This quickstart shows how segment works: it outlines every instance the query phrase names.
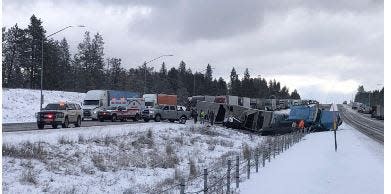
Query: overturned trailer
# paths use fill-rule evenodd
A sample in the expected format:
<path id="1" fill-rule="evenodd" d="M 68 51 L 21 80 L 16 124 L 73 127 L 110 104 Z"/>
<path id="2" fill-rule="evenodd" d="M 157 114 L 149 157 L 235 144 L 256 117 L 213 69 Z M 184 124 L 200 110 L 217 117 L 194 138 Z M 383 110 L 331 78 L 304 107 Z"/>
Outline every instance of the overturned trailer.
<path id="1" fill-rule="evenodd" d="M 267 128 L 271 126 L 273 115 L 273 111 L 268 111 L 249 108 L 236 105 L 229 105 L 221 103 L 215 103 L 203 101 L 199 101 L 197 104 L 197 110 L 200 111 L 209 112 L 213 111 L 215 116 L 215 123 L 222 123 L 226 126 L 232 128 L 247 130 L 253 131 L 262 132 L 262 130 Z"/>
<path id="2" fill-rule="evenodd" d="M 306 106 L 296 106 L 292 107 L 289 115 L 288 120 L 291 121 L 295 122 L 301 120 L 303 120 L 305 124 L 305 127 L 307 127 L 312 131 L 325 131 L 338 128 L 338 126 L 342 124 L 342 121 L 340 117 L 339 111 L 332 111 L 328 109 L 325 109 L 328 107 L 323 107 L 319 108 L 315 105 L 308 105 Z"/>

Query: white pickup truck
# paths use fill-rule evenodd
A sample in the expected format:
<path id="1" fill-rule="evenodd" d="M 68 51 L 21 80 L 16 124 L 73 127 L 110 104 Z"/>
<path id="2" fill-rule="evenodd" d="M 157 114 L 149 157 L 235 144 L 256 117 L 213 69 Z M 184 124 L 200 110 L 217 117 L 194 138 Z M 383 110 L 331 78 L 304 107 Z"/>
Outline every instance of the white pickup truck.
<path id="1" fill-rule="evenodd" d="M 170 105 L 162 105 L 151 109 L 147 109 L 143 110 L 142 115 L 143 118 L 145 122 L 149 122 L 152 118 L 155 122 L 159 122 L 162 120 L 167 120 L 171 122 L 180 121 L 178 122 L 184 124 L 190 117 L 190 111 L 188 111 L 184 109 L 180 106 Z"/>

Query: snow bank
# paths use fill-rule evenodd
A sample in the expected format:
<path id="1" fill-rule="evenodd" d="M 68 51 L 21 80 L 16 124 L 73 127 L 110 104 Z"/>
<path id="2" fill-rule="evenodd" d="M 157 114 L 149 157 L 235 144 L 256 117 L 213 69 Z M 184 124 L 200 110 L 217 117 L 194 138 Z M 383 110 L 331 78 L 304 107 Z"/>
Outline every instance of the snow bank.
<path id="1" fill-rule="evenodd" d="M 191 163 L 195 166 L 195 175 L 201 175 L 203 168 L 209 168 L 217 165 L 226 164 L 226 158 L 241 153 L 245 147 L 253 148 L 264 141 L 264 137 L 241 133 L 237 131 L 215 126 L 208 128 L 188 121 L 186 125 L 162 122 L 158 123 L 154 122 L 108 126 L 100 126 L 51 130 L 32 131 L 3 133 L 3 193 L 39 193 L 43 192 L 54 193 L 100 193 L 158 193 L 155 189 L 163 189 L 179 183 L 179 175 L 187 179 L 191 177 Z M 35 151 L 44 150 L 41 158 L 32 159 L 24 156 L 29 153 L 23 152 L 19 155 L 11 150 L 20 149 L 26 150 L 27 145 L 43 146 Z M 25 179 L 29 172 L 36 179 Z M 194 185 L 195 189 L 202 186 Z"/>
<path id="2" fill-rule="evenodd" d="M 2 123 L 13 123 L 36 122 L 35 113 L 39 111 L 40 103 L 40 90 L 22 89 L 3 89 L 2 91 L 3 103 L 2 101 L 3 110 Z M 44 107 L 48 103 L 62 101 L 82 102 L 86 93 L 67 92 L 61 91 L 49 91 L 43 90 L 44 100 Z"/>
<path id="3" fill-rule="evenodd" d="M 361 194 L 374 193 L 383 193 L 384 173 L 384 147 L 346 124 L 342 124 L 337 132 L 338 148 L 338 152 L 334 152 L 334 137 L 332 132 L 323 132 L 310 134 L 305 137 L 305 140 L 297 144 L 282 154 L 264 168 L 260 169 L 260 173 L 253 174 L 251 179 L 240 185 L 240 193 L 252 194 L 265 193 L 281 194 L 290 193 L 310 194 L 317 193 L 328 193 L 339 194 L 352 193 Z"/>

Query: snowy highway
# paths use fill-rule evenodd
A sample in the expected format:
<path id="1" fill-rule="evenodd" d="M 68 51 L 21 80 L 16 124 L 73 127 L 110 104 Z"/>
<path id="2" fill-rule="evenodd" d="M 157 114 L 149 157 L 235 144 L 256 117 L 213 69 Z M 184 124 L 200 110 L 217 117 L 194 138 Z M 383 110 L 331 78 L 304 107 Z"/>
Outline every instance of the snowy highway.
<path id="1" fill-rule="evenodd" d="M 350 125 L 354 127 L 358 130 L 376 140 L 382 143 L 384 142 L 384 122 L 368 117 L 353 110 L 352 111 L 350 107 L 342 105 L 339 105 L 339 109 L 341 113 L 342 120 Z"/>

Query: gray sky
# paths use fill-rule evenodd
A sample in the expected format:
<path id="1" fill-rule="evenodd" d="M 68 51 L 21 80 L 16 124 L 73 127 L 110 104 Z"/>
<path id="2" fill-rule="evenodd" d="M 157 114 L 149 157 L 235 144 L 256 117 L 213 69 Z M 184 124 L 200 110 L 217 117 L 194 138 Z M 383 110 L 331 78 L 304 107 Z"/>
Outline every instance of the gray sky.
<path id="1" fill-rule="evenodd" d="M 11 0 L 3 0 L 3 26 L 9 27 L 17 23 L 21 27 L 26 27 L 32 14 L 42 19 L 44 27 L 49 34 L 65 26 L 81 24 L 86 25 L 87 29 L 71 29 L 56 35 L 55 39 L 67 38 L 73 52 L 81 41 L 84 30 L 94 33 L 98 32 L 102 34 L 105 42 L 105 57 L 122 57 L 124 68 L 135 67 L 150 59 L 163 54 L 171 54 L 175 56 L 163 59 L 169 67 L 176 66 L 183 59 L 192 70 L 203 70 L 208 63 L 215 67 L 214 76 L 227 79 L 232 68 L 235 67 L 238 73 L 243 74 L 245 67 L 249 68 L 252 77 L 259 76 L 278 80 L 292 90 L 296 87 L 303 98 L 315 98 L 323 102 L 339 102 L 344 99 L 350 99 L 360 83 L 367 89 L 378 89 L 382 87 L 384 76 L 384 20 L 383 1 L 373 0 L 307 0 L 284 0 L 280 1 L 264 0 L 179 1 L 111 1 L 97 0 L 75 1 L 77 0 L 60 1 L 37 0 L 33 1 Z M 159 68 L 162 61 L 157 61 L 149 65 Z"/>

